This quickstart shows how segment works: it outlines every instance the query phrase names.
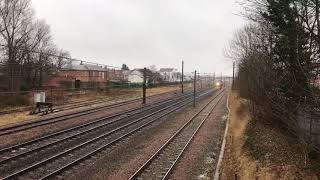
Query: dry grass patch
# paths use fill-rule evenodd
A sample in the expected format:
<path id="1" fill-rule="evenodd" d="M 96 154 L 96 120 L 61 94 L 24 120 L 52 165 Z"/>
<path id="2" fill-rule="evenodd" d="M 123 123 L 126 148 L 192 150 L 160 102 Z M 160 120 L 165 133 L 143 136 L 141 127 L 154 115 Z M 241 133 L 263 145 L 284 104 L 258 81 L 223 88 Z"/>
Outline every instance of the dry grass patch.
<path id="1" fill-rule="evenodd" d="M 104 94 L 91 94 L 75 96 L 72 97 L 68 100 L 73 103 L 86 101 L 101 100 L 103 99 L 112 101 L 117 100 L 125 100 L 131 98 L 135 98 L 141 96 L 142 90 L 141 88 L 138 88 L 134 89 L 128 89 L 112 90 Z M 2 108 L 0 111 L 17 109 L 24 110 L 24 112 L 15 113 L 6 115 L 0 116 L 0 126 L 3 126 L 12 124 L 24 121 L 32 120 L 36 118 L 36 116 L 29 115 L 29 112 L 26 112 L 25 109 L 27 107 L 23 106 L 25 107 L 14 107 Z M 180 89 L 179 85 L 176 86 L 160 87 L 148 89 L 147 91 L 148 95 L 152 95 L 162 93 L 164 93 Z"/>
<path id="2" fill-rule="evenodd" d="M 29 115 L 29 114 L 25 112 L 20 112 L 22 113 L 17 113 L 6 115 L 0 116 L 0 126 L 3 126 L 16 123 L 24 121 L 33 119 L 35 117 L 31 115 Z"/>
<path id="3" fill-rule="evenodd" d="M 151 95 L 155 94 L 164 93 L 177 90 L 181 88 L 181 86 L 171 86 L 167 87 L 163 87 L 153 88 L 146 90 L 149 92 L 147 93 Z"/>
<path id="4" fill-rule="evenodd" d="M 270 180 L 277 180 L 298 179 L 317 180 L 318 178 L 313 171 L 305 167 L 305 159 L 302 148 L 296 140 L 284 135 L 278 131 L 269 126 L 253 121 L 250 115 L 247 101 L 239 97 L 237 93 L 231 92 L 229 99 L 230 111 L 230 130 L 227 137 L 227 142 L 225 156 L 223 160 L 220 179 L 225 180 L 242 179 L 249 180 L 253 179 Z"/>

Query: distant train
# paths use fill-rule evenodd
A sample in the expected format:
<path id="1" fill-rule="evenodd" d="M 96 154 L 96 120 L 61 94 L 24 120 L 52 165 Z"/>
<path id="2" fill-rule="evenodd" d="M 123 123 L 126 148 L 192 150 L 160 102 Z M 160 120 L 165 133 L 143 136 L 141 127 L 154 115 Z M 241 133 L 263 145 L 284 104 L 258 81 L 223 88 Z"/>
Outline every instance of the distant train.
<path id="1" fill-rule="evenodd" d="M 222 89 L 224 87 L 224 83 L 220 80 L 216 80 L 218 81 L 215 81 L 214 86 L 215 88 Z"/>

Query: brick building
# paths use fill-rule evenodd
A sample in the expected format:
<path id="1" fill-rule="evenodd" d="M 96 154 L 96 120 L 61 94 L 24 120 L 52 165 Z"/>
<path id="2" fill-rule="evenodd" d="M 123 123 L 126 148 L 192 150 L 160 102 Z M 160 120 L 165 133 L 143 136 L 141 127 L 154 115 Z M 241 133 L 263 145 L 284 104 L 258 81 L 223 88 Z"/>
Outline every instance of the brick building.
<path id="1" fill-rule="evenodd" d="M 109 82 L 120 82 L 124 81 L 124 76 L 121 70 L 114 69 L 110 69 L 106 67 L 96 65 L 82 64 L 78 65 L 72 64 L 67 64 L 67 65 L 63 67 L 57 75 L 57 76 L 49 80 L 46 84 L 46 86 L 66 88 L 83 87 L 83 88 L 90 87 L 102 87 L 106 86 Z"/>
<path id="2" fill-rule="evenodd" d="M 59 74 L 59 76 L 65 77 L 66 78 L 70 78 L 84 82 L 97 82 L 102 83 L 107 81 L 107 76 L 108 72 L 106 68 L 100 66 L 94 65 L 88 65 L 86 64 L 82 65 L 78 65 L 68 64 L 62 68 Z"/>

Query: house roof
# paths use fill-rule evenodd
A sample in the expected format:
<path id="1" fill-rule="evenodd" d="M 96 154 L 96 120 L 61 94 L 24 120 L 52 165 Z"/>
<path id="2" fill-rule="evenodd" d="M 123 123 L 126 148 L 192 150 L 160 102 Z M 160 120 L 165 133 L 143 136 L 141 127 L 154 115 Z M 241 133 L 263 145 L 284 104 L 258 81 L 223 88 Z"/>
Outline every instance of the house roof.
<path id="1" fill-rule="evenodd" d="M 160 70 L 158 71 L 163 72 L 172 72 L 176 70 L 175 68 L 160 68 Z"/>
<path id="2" fill-rule="evenodd" d="M 127 75 L 126 76 L 130 74 L 132 71 L 128 70 L 122 70 L 123 75 Z"/>
<path id="3" fill-rule="evenodd" d="M 106 71 L 108 70 L 100 66 L 96 65 L 82 64 L 83 65 L 79 64 L 81 65 L 75 64 L 69 64 L 65 65 L 63 68 L 62 66 L 62 70 L 70 70 L 85 71 Z"/>
<path id="4" fill-rule="evenodd" d="M 146 70 L 146 74 L 148 77 L 149 78 L 153 79 L 160 78 L 160 74 L 156 72 L 152 72 L 151 70 L 147 68 Z M 133 74 L 134 71 L 138 71 L 142 76 L 144 72 L 144 69 L 134 69 L 130 71 L 130 74 Z M 136 73 L 135 75 L 137 75 Z"/>

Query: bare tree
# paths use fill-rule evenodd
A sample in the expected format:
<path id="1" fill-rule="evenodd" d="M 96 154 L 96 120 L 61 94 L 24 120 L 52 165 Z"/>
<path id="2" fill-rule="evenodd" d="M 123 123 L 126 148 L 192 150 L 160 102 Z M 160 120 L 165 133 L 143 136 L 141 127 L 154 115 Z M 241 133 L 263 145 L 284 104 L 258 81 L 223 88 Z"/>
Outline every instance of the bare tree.
<path id="1" fill-rule="evenodd" d="M 55 63 L 57 70 L 59 70 L 65 65 L 69 63 L 70 62 L 69 58 L 70 60 L 71 56 L 69 52 L 63 49 L 59 49 L 61 50 L 58 50 L 57 54 L 58 56 L 55 62 Z"/>
<path id="2" fill-rule="evenodd" d="M 42 86 L 43 72 L 45 67 L 48 62 L 49 57 L 46 54 L 51 51 L 53 51 L 52 49 L 54 48 L 52 42 L 49 26 L 43 21 L 39 21 L 37 24 L 38 33 L 41 37 L 36 39 L 39 39 L 39 41 L 36 46 L 35 49 L 40 54 L 37 54 L 37 61 L 35 62 L 36 66 L 36 68 L 34 72 L 34 77 L 33 84 L 34 86 L 35 82 L 38 73 L 39 78 L 38 82 L 38 86 L 40 87 Z"/>
<path id="3" fill-rule="evenodd" d="M 4 44 L 4 55 L 6 55 L 5 61 L 8 66 L 9 84 L 9 88 L 11 91 L 18 90 L 20 83 L 20 79 L 21 69 L 20 64 L 27 52 L 26 51 L 22 51 L 19 49 L 31 48 L 35 44 L 30 43 L 30 37 L 32 33 L 33 29 L 32 21 L 33 19 L 33 13 L 30 7 L 30 0 L 0 0 L 0 42 Z"/>
<path id="4" fill-rule="evenodd" d="M 302 131 L 298 124 L 297 115 L 302 110 L 319 107 L 319 88 L 314 86 L 314 80 L 319 77 L 319 61 L 320 57 L 319 30 L 319 0 L 302 1 L 301 0 L 287 1 L 265 0 L 243 0 L 242 3 L 246 11 L 242 14 L 249 19 L 251 23 L 236 33 L 230 47 L 227 51 L 227 56 L 237 61 L 239 65 L 237 85 L 241 94 L 250 100 L 252 107 L 252 112 L 254 116 L 259 116 L 258 120 L 264 120 L 275 126 L 277 125 L 297 135 L 301 135 Z"/>
<path id="5" fill-rule="evenodd" d="M 273 124 L 275 126 L 284 126 L 291 130 L 297 131 L 297 122 L 295 118 L 295 111 L 286 105 L 286 102 L 283 101 L 282 94 L 277 93 L 277 83 L 279 78 L 273 69 L 274 65 L 271 54 L 272 54 L 272 41 L 268 41 L 272 38 L 272 30 L 268 27 L 255 23 L 246 26 L 235 34 L 234 38 L 231 42 L 228 56 L 238 62 L 238 75 L 236 83 L 240 95 L 250 100 L 252 113 L 259 120 Z"/>
<path id="6" fill-rule="evenodd" d="M 67 52 L 62 50 L 57 50 L 57 48 L 53 42 L 50 33 L 50 29 L 44 20 L 38 20 L 34 17 L 30 2 L 30 0 L 0 0 L 0 45 L 1 61 L 6 68 L 6 74 L 8 82 L 8 89 L 11 91 L 17 91 L 20 89 L 22 80 L 29 85 L 28 86 L 34 87 L 37 81 L 38 86 L 42 86 L 44 72 L 48 73 L 49 72 L 56 71 L 63 66 L 66 60 L 71 55 Z M 66 58 L 62 58 L 62 56 L 66 56 Z"/>

